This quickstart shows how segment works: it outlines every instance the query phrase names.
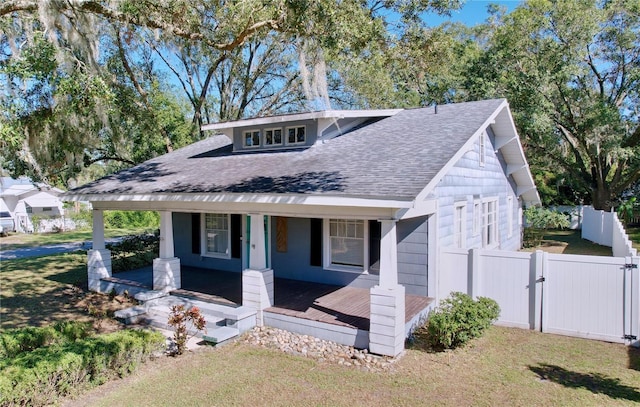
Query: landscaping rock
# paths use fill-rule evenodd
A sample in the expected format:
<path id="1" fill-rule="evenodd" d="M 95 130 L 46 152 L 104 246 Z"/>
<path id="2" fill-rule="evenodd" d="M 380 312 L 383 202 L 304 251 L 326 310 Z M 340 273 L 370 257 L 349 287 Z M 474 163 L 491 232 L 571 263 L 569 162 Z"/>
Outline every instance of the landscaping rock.
<path id="1" fill-rule="evenodd" d="M 329 363 L 371 371 L 380 371 L 389 370 L 395 360 L 394 358 L 372 355 L 365 349 L 363 350 L 310 336 L 298 334 L 279 329 L 268 327 L 256 327 L 243 336 L 243 340 L 247 343 L 269 349 L 276 349 L 286 353 L 311 358 L 322 363 Z"/>

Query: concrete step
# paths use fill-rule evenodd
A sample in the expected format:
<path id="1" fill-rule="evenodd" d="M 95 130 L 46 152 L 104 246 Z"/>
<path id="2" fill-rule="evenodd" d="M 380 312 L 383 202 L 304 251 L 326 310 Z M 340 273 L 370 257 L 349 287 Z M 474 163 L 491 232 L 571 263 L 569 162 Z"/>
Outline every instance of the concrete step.
<path id="1" fill-rule="evenodd" d="M 212 330 L 205 335 L 202 336 L 202 339 L 206 341 L 217 345 L 236 337 L 240 334 L 239 330 L 231 327 L 223 326 L 225 327 L 219 327 Z"/>

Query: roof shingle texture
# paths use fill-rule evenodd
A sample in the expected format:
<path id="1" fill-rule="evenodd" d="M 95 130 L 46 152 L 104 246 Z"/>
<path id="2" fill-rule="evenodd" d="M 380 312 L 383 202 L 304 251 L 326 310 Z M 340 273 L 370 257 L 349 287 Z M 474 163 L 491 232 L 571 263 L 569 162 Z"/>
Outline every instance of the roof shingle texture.
<path id="1" fill-rule="evenodd" d="M 362 128 L 304 149 L 281 151 L 246 153 L 233 153 L 229 139 L 225 136 L 214 136 L 72 190 L 69 194 L 233 193 L 272 193 L 305 194 L 359 197 L 373 197 L 385 199 L 412 199 L 416 196 L 496 110 L 504 100 L 500 99 L 438 106 L 437 115 L 432 107 L 406 110 Z"/>

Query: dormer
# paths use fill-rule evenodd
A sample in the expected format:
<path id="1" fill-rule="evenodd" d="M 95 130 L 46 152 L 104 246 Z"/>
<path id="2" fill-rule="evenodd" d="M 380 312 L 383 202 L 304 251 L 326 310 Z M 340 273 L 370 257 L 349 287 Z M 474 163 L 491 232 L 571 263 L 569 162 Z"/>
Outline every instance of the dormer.
<path id="1" fill-rule="evenodd" d="M 225 135 L 233 142 L 233 152 L 253 152 L 305 148 L 332 138 L 339 136 L 371 122 L 397 114 L 402 109 L 387 109 L 385 110 L 331 110 L 283 115 L 209 124 L 202 126 L 202 130 L 212 130 Z"/>

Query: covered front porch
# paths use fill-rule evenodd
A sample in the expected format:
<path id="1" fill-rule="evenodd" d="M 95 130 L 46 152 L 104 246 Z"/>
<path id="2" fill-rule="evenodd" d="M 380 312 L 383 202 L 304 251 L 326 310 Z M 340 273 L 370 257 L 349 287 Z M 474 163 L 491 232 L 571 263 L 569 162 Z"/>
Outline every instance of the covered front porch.
<path id="1" fill-rule="evenodd" d="M 315 283 L 275 277 L 274 282 L 274 304 L 264 310 L 265 325 L 271 326 L 363 348 L 368 347 L 369 339 L 371 302 L 369 289 Z M 242 303 L 242 273 L 181 266 L 181 277 L 182 287 L 171 291 L 169 294 L 238 308 Z M 134 287 L 151 290 L 153 283 L 153 269 L 149 267 L 142 269 L 118 273 L 111 277 L 103 279 L 105 284 Z M 433 301 L 430 297 L 406 294 L 404 322 L 406 334 L 427 315 Z"/>
<path id="2" fill-rule="evenodd" d="M 360 283 L 366 278 L 366 286 L 344 282 L 322 281 L 312 278 L 287 279 L 289 275 L 274 277 L 279 268 L 301 266 L 300 247 L 295 245 L 284 258 L 272 242 L 279 242 L 279 230 L 275 227 L 275 237 L 271 236 L 269 225 L 271 214 L 250 212 L 243 215 L 241 233 L 234 236 L 225 222 L 207 229 L 206 238 L 221 236 L 227 250 L 223 253 L 229 260 L 218 264 L 241 264 L 234 260 L 234 250 L 231 241 L 242 242 L 241 270 L 224 272 L 212 265 L 200 249 L 210 243 L 202 239 L 198 245 L 193 244 L 197 239 L 188 239 L 184 232 L 190 226 L 184 221 L 193 217 L 178 216 L 178 238 L 174 233 L 174 212 L 160 210 L 160 233 L 159 256 L 145 275 L 145 284 L 153 291 L 138 299 L 158 298 L 170 294 L 181 294 L 218 303 L 239 304 L 246 310 L 255 310 L 255 325 L 268 325 L 367 349 L 373 353 L 396 356 L 404 349 L 404 341 L 411 326 L 428 312 L 431 300 L 423 294 L 415 295 L 406 294 L 406 286 L 413 283 L 415 275 L 409 275 L 411 281 L 399 283 L 397 219 L 379 217 L 368 222 L 377 222 L 378 230 L 376 240 L 371 236 L 355 236 L 360 242 L 356 247 L 365 251 L 370 243 L 379 263 L 374 273 L 367 270 L 372 256 L 361 256 L 360 263 L 365 262 L 364 269 L 357 273 L 353 266 L 340 275 L 354 278 L 353 282 Z M 105 292 L 103 282 L 112 279 L 110 252 L 104 247 L 104 226 L 102 210 L 94 208 L 94 236 L 93 249 L 88 254 L 89 289 Z M 404 248 L 423 250 L 422 254 L 403 251 L 403 270 L 420 269 L 423 273 L 418 277 L 426 292 L 426 239 L 423 235 L 422 244 L 406 243 Z M 345 250 L 351 242 L 349 236 L 336 238 L 336 248 L 324 251 L 326 266 L 328 254 L 338 253 L 344 261 L 352 260 L 336 250 Z M 196 264 L 183 264 L 182 256 L 187 256 L 190 263 L 208 264 L 204 273 L 217 273 L 217 277 L 189 280 L 198 274 Z M 331 243 L 328 237 L 331 215 L 324 216 L 324 241 L 312 243 L 316 248 Z M 323 276 L 336 272 L 322 266 L 322 260 L 315 270 Z M 366 220 L 345 221 L 346 226 L 358 222 L 362 230 L 367 230 Z M 298 231 L 294 242 L 313 242 Z M 200 236 L 197 226 L 203 223 L 194 222 L 189 235 Z M 230 214 L 217 217 L 231 225 Z M 279 263 L 275 271 L 272 262 L 277 254 Z M 292 222 L 292 240 L 294 229 L 300 226 L 300 222 Z M 187 254 L 184 249 L 185 242 L 191 243 Z M 408 241 L 414 235 L 404 233 Z M 421 220 L 418 224 L 425 228 L 426 223 Z M 180 255 L 176 256 L 176 247 L 180 247 Z M 121 273 L 117 278 L 125 278 Z"/>

